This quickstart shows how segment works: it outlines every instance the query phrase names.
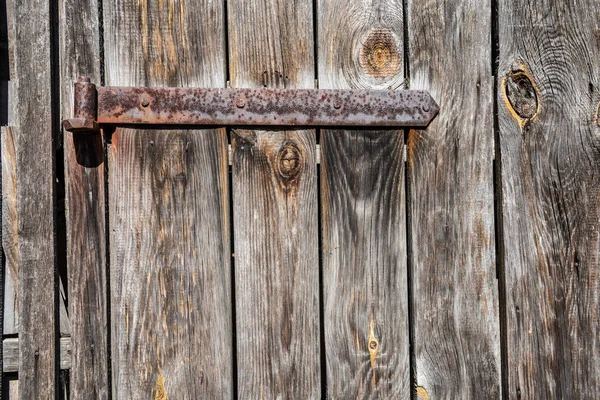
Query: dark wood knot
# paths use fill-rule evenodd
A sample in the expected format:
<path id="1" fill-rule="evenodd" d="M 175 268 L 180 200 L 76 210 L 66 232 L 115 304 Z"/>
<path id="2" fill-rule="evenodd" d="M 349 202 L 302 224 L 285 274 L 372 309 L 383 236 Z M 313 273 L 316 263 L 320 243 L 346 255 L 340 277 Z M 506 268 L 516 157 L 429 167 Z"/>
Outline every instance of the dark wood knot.
<path id="1" fill-rule="evenodd" d="M 288 143 L 283 146 L 279 151 L 277 155 L 277 161 L 278 171 L 281 176 L 287 180 L 293 179 L 295 177 L 299 174 L 302 168 L 302 159 L 301 152 L 295 144 Z"/>
<path id="2" fill-rule="evenodd" d="M 538 98 L 534 83 L 528 73 L 522 70 L 516 70 L 509 73 L 504 81 L 504 88 L 507 99 L 515 113 L 521 118 L 526 119 L 530 119 L 536 114 L 538 107 Z"/>
<path id="3" fill-rule="evenodd" d="M 399 44 L 396 36 L 390 29 L 384 28 L 377 28 L 370 31 L 362 46 L 360 54 L 360 65 L 367 74 L 377 78 L 385 78 L 395 76 L 400 69 L 401 59 L 399 49 Z"/>

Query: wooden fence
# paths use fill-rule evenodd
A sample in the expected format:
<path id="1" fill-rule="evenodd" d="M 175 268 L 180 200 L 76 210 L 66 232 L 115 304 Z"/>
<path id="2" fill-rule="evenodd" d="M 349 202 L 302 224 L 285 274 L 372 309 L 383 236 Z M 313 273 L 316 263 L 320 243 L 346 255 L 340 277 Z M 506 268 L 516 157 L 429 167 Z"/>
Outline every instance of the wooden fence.
<path id="1" fill-rule="evenodd" d="M 59 0 L 0 0 L 0 120 L 2 131 L 2 390 L 3 398 L 46 399 L 380 398 L 385 399 L 600 399 L 600 2 L 593 0 L 353 0 Z M 60 120 L 72 114 L 72 82 L 84 74 L 97 84 L 126 86 L 428 89 L 442 109 L 426 130 L 302 129 L 119 129 L 83 140 L 60 130 Z"/>

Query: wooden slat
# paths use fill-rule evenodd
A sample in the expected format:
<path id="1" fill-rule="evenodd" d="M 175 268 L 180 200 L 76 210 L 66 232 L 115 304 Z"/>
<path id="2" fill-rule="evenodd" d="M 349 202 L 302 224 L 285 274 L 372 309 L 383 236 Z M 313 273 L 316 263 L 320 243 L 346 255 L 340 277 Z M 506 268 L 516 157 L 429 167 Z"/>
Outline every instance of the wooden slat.
<path id="1" fill-rule="evenodd" d="M 320 394 L 319 294 L 317 183 L 314 130 L 277 131 L 235 130 L 232 134 L 232 171 L 235 259 L 237 357 L 239 398 L 317 398 Z M 228 4 L 230 78 L 232 87 L 314 88 L 312 0 L 296 1 L 293 5 L 281 0 L 267 0 L 259 2 L 231 0 Z"/>
<path id="2" fill-rule="evenodd" d="M 2 160 L 2 245 L 6 259 L 4 289 L 4 335 L 18 334 L 19 330 L 18 294 L 19 286 L 18 239 L 17 190 L 17 181 L 15 135 L 17 128 L 13 126 L 7 126 L 3 128 L 1 143 Z M 69 336 L 71 331 L 70 323 L 63 296 L 61 297 L 59 304 L 60 332 L 61 336 Z M 63 286 L 62 281 L 59 281 L 59 289 L 62 294 Z"/>
<path id="3" fill-rule="evenodd" d="M 19 382 L 16 376 L 12 375 L 13 376 L 7 376 L 3 377 L 2 394 L 2 399 L 9 400 L 14 400 L 18 399 L 19 391 Z"/>
<path id="4" fill-rule="evenodd" d="M 17 196 L 15 130 L 11 127 L 7 126 L 2 128 L 1 147 L 2 169 L 2 245 L 5 257 L 4 278 L 4 313 L 3 328 L 4 334 L 14 334 L 18 332 L 18 248 Z"/>
<path id="5" fill-rule="evenodd" d="M 3 334 L 8 335 L 17 334 L 19 329 L 18 296 L 18 239 L 16 160 L 15 133 L 17 129 L 17 77 L 14 61 L 14 53 L 16 45 L 14 23 L 14 1 L 10 0 L 6 2 L 6 18 L 8 46 L 8 59 L 2 61 L 0 69 L 6 68 L 7 75 L 0 78 L 10 80 L 0 81 L 0 122 L 8 130 L 3 134 L 2 145 L 3 200 L 2 207 L 2 244 L 4 248 L 6 258 L 4 288 L 4 319 Z M 59 301 L 59 307 L 60 335 L 65 336 L 70 335 L 70 323 L 64 301 Z M 63 287 L 63 282 L 59 281 L 60 291 Z"/>
<path id="6" fill-rule="evenodd" d="M 107 291 L 105 233 L 105 204 L 103 146 L 100 135 L 75 138 L 72 134 L 64 131 L 64 155 L 66 194 L 65 205 L 66 211 L 67 257 L 69 280 L 68 288 L 69 294 L 73 367 L 70 372 L 70 399 L 107 399 L 109 394 L 108 379 L 108 356 L 107 339 L 108 331 L 107 308 Z M 61 115 L 63 119 L 72 117 L 73 97 L 72 83 L 80 76 L 89 76 L 93 82 L 101 83 L 100 62 L 98 1 L 94 0 L 62 0 L 60 8 L 60 40 Z"/>
<path id="7" fill-rule="evenodd" d="M 454 0 L 435 3 L 428 0 L 409 0 L 407 12 L 409 31 L 409 64 L 411 89 L 427 89 L 442 108 L 436 120 L 424 131 L 411 131 L 408 140 L 408 174 L 410 191 L 411 239 L 412 256 L 411 265 L 415 369 L 417 393 L 421 398 L 485 399 L 499 398 L 501 389 L 499 311 L 496 274 L 493 175 L 494 148 L 491 56 L 490 1 Z"/>
<path id="8" fill-rule="evenodd" d="M 55 306 L 56 290 L 55 267 L 54 194 L 54 135 L 52 123 L 51 70 L 50 13 L 50 2 L 38 0 L 16 0 L 15 5 L 15 73 L 18 78 L 17 93 L 17 127 L 15 141 L 17 151 L 16 164 L 18 229 L 19 289 L 19 354 L 20 390 L 19 395 L 21 399 L 45 399 L 55 397 L 56 367 L 55 353 L 56 311 Z"/>
<path id="9" fill-rule="evenodd" d="M 600 399 L 600 344 L 599 321 L 600 299 L 600 228 L 600 133 L 598 107 L 600 99 L 600 45 L 598 33 L 600 4 L 592 0 L 572 2 L 537 1 L 523 7 L 519 1 L 503 0 L 499 2 L 499 46 L 498 101 L 502 178 L 504 234 L 504 270 L 506 293 L 508 399 L 543 398 Z"/>
<path id="10" fill-rule="evenodd" d="M 343 131 L 325 130 L 321 137 L 321 197 L 322 201 L 324 314 L 327 367 L 327 394 L 333 398 L 383 398 L 410 399 L 410 381 L 405 198 L 403 147 L 404 131 Z M 318 75 L 320 88 L 399 88 L 404 81 L 403 56 L 403 9 L 401 0 L 379 3 L 367 1 L 318 0 Z"/>
<path id="11" fill-rule="evenodd" d="M 14 0 L 7 0 L 5 13 L 6 33 L 7 47 L 6 52 L 7 58 L 2 61 L 2 67 L 6 66 L 8 74 L 1 77 L 0 88 L 0 114 L 7 114 L 0 116 L 0 123 L 3 127 L 1 148 L 2 156 L 2 243 L 5 259 L 4 292 L 4 311 L 3 334 L 17 334 L 18 322 L 18 277 L 17 204 L 16 181 L 16 151 L 15 144 L 16 108 L 17 104 L 16 76 L 14 60 L 15 36 L 14 21 Z"/>
<path id="12" fill-rule="evenodd" d="M 19 360 L 19 338 L 8 338 L 3 340 L 2 344 L 3 358 L 3 372 L 6 373 L 18 372 Z M 71 347 L 71 337 L 61 337 L 59 343 L 59 368 L 62 370 L 67 370 L 72 368 L 72 363 L 73 359 Z M 91 397 L 95 399 L 100 397 Z"/>
<path id="13" fill-rule="evenodd" d="M 228 398 L 232 396 L 232 332 L 227 161 L 227 139 L 225 130 L 147 130 L 117 129 L 108 150 L 109 188 L 111 340 L 113 398 L 133 399 L 162 398 L 184 399 L 207 398 Z M 205 0 L 190 3 L 111 1 L 104 2 L 106 84 L 112 85 L 225 87 L 224 8 L 222 1 Z"/>

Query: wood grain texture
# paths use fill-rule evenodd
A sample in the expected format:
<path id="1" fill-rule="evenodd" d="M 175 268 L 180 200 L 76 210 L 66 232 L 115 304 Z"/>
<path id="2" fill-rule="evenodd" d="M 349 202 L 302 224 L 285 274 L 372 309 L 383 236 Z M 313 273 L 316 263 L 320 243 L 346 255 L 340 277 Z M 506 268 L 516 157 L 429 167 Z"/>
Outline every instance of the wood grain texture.
<path id="1" fill-rule="evenodd" d="M 19 360 L 19 338 L 7 338 L 3 340 L 3 373 L 11 373 L 18 372 Z M 60 338 L 59 345 L 59 368 L 62 370 L 67 370 L 71 369 L 72 358 L 71 339 L 69 336 Z"/>
<path id="2" fill-rule="evenodd" d="M 2 395 L 2 399 L 11 400 L 15 400 L 19 398 L 18 395 L 19 392 L 18 387 L 19 380 L 13 375 L 11 376 L 3 376 Z"/>
<path id="3" fill-rule="evenodd" d="M 493 177 L 494 148 L 491 55 L 490 2 L 469 0 L 433 2 L 428 0 L 408 0 L 410 89 L 427 89 L 442 108 L 440 113 L 427 129 L 422 131 L 411 130 L 408 140 L 408 173 L 410 192 L 411 238 L 412 258 L 411 262 L 414 346 L 417 393 L 425 398 L 472 399 L 491 399 L 501 397 L 499 308 L 498 289 L 496 277 Z"/>
<path id="4" fill-rule="evenodd" d="M 16 157 L 15 138 L 15 131 L 14 127 L 7 126 L 2 128 L 1 147 L 2 171 L 2 245 L 5 258 L 4 275 L 4 311 L 3 328 L 4 334 L 14 334 L 18 332 L 18 239 L 17 202 Z"/>
<path id="5" fill-rule="evenodd" d="M 108 329 L 107 298 L 108 284 L 106 275 L 105 204 L 104 155 L 101 135 L 77 136 L 64 131 L 65 198 L 66 220 L 68 281 L 70 312 L 72 353 L 73 366 L 70 372 L 70 399 L 107 399 L 109 395 L 108 374 Z M 96 83 L 101 84 L 98 1 L 93 0 L 62 0 L 60 8 L 60 42 L 61 114 L 63 119 L 73 116 L 73 83 L 79 76 L 86 76 Z"/>
<path id="6" fill-rule="evenodd" d="M 327 369 L 327 394 L 332 398 L 385 398 L 410 399 L 410 379 L 408 305 L 404 168 L 403 152 L 404 131 L 357 131 L 323 130 L 321 136 L 321 161 L 322 239 L 325 338 Z M 403 85 L 404 71 L 402 1 L 363 1 L 319 0 L 318 5 L 318 75 L 320 88 L 397 88 Z"/>
<path id="7" fill-rule="evenodd" d="M 18 332 L 18 242 L 16 176 L 16 152 L 15 143 L 17 92 L 14 52 L 15 45 L 14 12 L 14 1 L 8 0 L 4 2 L 5 8 L 5 21 L 1 22 L 6 24 L 6 59 L 2 61 L 2 66 L 7 68 L 7 74 L 0 79 L 6 79 L 0 83 L 1 98 L 0 103 L 0 114 L 6 114 L 0 117 L 0 124 L 4 125 L 1 139 L 2 165 L 2 244 L 5 258 L 3 320 L 3 334 L 14 334 Z"/>
<path id="8" fill-rule="evenodd" d="M 238 383 L 238 398 L 319 398 L 321 393 L 320 384 L 318 212 L 316 161 L 316 136 L 314 130 L 279 131 L 235 130 L 232 134 L 232 172 L 235 260 L 236 317 Z M 282 0 L 268 0 L 255 2 L 232 0 L 228 4 L 230 79 L 233 87 L 313 88 L 314 80 L 312 0 L 301 0 L 291 4 Z"/>
<path id="9" fill-rule="evenodd" d="M 2 130 L 1 146 L 2 156 L 2 242 L 5 257 L 4 306 L 4 335 L 13 335 L 19 333 L 19 313 L 18 308 L 19 278 L 18 245 L 17 187 L 15 133 L 18 128 L 14 126 L 4 126 Z M 69 336 L 71 331 L 70 322 L 64 300 L 59 302 L 60 336 Z M 59 280 L 59 289 L 62 293 L 63 283 Z M 15 114 L 11 113 L 11 119 L 15 119 Z"/>
<path id="10" fill-rule="evenodd" d="M 227 137 L 224 129 L 202 130 L 148 130 L 118 129 L 112 136 L 112 143 L 109 147 L 110 276 L 112 376 L 113 398 L 134 399 L 161 398 L 185 399 L 208 398 L 230 398 L 232 394 L 232 331 L 227 161 Z M 104 1 L 106 81 L 111 85 L 225 87 L 224 2 L 208 0 L 188 3 L 146 1 L 136 2 L 114 0 Z"/>
<path id="11" fill-rule="evenodd" d="M 570 2 L 536 1 L 525 7 L 518 1 L 504 0 L 499 2 L 499 74 L 498 101 L 502 179 L 504 234 L 504 273 L 506 293 L 508 398 L 568 398 L 589 399 L 600 398 L 600 348 L 599 321 L 600 301 L 599 260 L 600 238 L 600 133 L 598 107 L 600 100 L 600 57 L 599 26 L 600 4 L 592 0 Z"/>
<path id="12" fill-rule="evenodd" d="M 19 395 L 21 399 L 45 399 L 55 397 L 56 370 L 55 350 L 56 344 L 56 280 L 55 273 L 54 134 L 52 125 L 50 18 L 50 3 L 38 0 L 16 0 L 15 5 L 15 71 L 18 78 L 16 115 L 18 127 L 15 134 L 17 193 L 19 282 L 19 354 L 20 390 Z"/>

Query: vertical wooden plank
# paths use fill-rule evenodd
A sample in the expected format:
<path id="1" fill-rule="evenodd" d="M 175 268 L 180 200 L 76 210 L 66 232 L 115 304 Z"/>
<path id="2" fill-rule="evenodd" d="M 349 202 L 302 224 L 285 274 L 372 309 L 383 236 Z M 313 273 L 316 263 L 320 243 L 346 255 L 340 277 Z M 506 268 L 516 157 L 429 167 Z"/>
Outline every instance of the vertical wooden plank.
<path id="1" fill-rule="evenodd" d="M 19 292 L 19 395 L 21 399 L 45 399 L 54 397 L 57 367 L 56 353 L 56 308 L 57 292 L 55 272 L 54 138 L 52 113 L 51 20 L 51 3 L 39 0 L 15 0 L 15 74 L 18 80 L 16 113 L 17 117 L 17 128 L 15 138 L 17 152 L 16 163 L 18 228 Z"/>
<path id="2" fill-rule="evenodd" d="M 18 247 L 17 194 L 15 134 L 17 128 L 17 79 L 14 62 L 15 42 L 14 15 L 14 0 L 5 1 L 6 11 L 5 19 L 6 27 L 6 37 L 8 41 L 6 51 L 6 59 L 1 62 L 0 69 L 5 74 L 0 79 L 0 124 L 7 125 L 2 140 L 2 230 L 2 245 L 6 259 L 4 287 L 4 323 L 3 327 L 5 335 L 17 334 L 19 317 L 18 308 Z M 70 324 L 64 301 L 59 301 L 59 319 L 61 336 L 70 336 Z M 63 282 L 59 282 L 61 291 Z"/>
<path id="3" fill-rule="evenodd" d="M 70 373 L 70 398 L 75 399 L 107 399 L 109 394 L 108 379 L 108 358 L 107 337 L 108 333 L 105 228 L 104 154 L 101 134 L 81 137 L 64 131 L 65 193 L 69 303 L 70 307 L 72 367 Z M 97 0 L 62 0 L 60 7 L 60 44 L 61 112 L 62 118 L 71 118 L 73 111 L 73 83 L 81 76 L 86 76 L 97 84 L 101 83 L 100 37 L 98 7 Z"/>
<path id="4" fill-rule="evenodd" d="M 113 397 L 126 399 L 169 398 L 177 399 L 228 398 L 232 396 L 232 334 L 229 227 L 227 166 L 227 138 L 225 129 L 199 130 L 150 130 L 116 129 L 109 150 L 110 276 L 112 376 Z M 110 85 L 225 87 L 224 5 L 222 1 L 208 0 L 193 2 L 132 1 L 104 0 L 106 82 Z"/>
<path id="5" fill-rule="evenodd" d="M 5 257 L 4 280 L 4 317 L 3 324 L 4 334 L 14 334 L 18 332 L 18 244 L 17 198 L 16 163 L 15 132 L 14 127 L 7 126 L 3 130 L 1 140 L 2 164 L 2 245 Z"/>
<path id="6" fill-rule="evenodd" d="M 318 398 L 320 394 L 319 289 L 317 180 L 315 130 L 239 130 L 232 131 L 232 175 L 235 255 L 236 321 L 239 398 Z M 261 87 L 314 88 L 314 68 L 312 4 L 310 0 L 296 1 L 293 6 L 282 0 L 267 0 L 259 2 L 232 0 L 228 3 L 230 74 L 232 87 Z"/>
<path id="7" fill-rule="evenodd" d="M 512 399 L 527 398 L 570 398 L 587 399 L 600 398 L 600 338 L 599 327 L 600 293 L 599 269 L 600 229 L 600 135 L 598 105 L 600 98 L 600 3 L 591 0 L 570 2 L 536 1 L 524 8 L 519 1 L 504 0 L 499 2 L 499 76 L 498 101 L 502 179 L 504 234 L 504 272 L 506 296 L 508 397 Z"/>
<path id="8" fill-rule="evenodd" d="M 4 2 L 6 9 L 7 58 L 4 60 L 8 74 L 2 78 L 7 80 L 0 83 L 3 97 L 0 103 L 5 102 L 0 107 L 4 107 L 5 111 L 0 110 L 0 113 L 7 113 L 2 118 L 2 124 L 7 126 L 1 137 L 2 168 L 2 243 L 5 259 L 4 292 L 4 313 L 3 326 L 4 334 L 17 334 L 18 320 L 18 265 L 17 261 L 18 245 L 16 174 L 16 150 L 14 142 L 14 135 L 16 123 L 16 79 L 14 59 L 15 38 L 14 21 L 14 0 L 8 0 Z"/>
<path id="9" fill-rule="evenodd" d="M 19 388 L 18 383 L 20 382 L 16 378 L 16 376 L 12 376 L 6 377 L 6 375 L 3 379 L 2 392 L 2 399 L 10 400 L 14 400 L 18 399 Z"/>
<path id="10" fill-rule="evenodd" d="M 493 166 L 494 148 L 491 55 L 490 1 L 460 0 L 434 2 L 427 0 L 409 0 L 407 4 L 411 89 L 427 89 L 442 107 L 439 115 L 425 131 L 410 131 L 408 142 L 408 172 L 410 191 L 413 315 L 416 393 L 425 398 L 499 398 L 501 389 L 500 357 L 499 305 L 496 274 L 493 182 Z"/>
<path id="11" fill-rule="evenodd" d="M 327 393 L 333 398 L 383 398 L 410 399 L 410 377 L 405 201 L 404 135 L 403 131 L 323 130 L 321 138 L 321 179 L 325 342 L 327 362 Z M 356 88 L 397 89 L 404 81 L 403 26 L 403 2 L 399 0 L 383 2 L 362 1 L 319 0 L 318 34 L 319 86 L 323 88 Z"/>

